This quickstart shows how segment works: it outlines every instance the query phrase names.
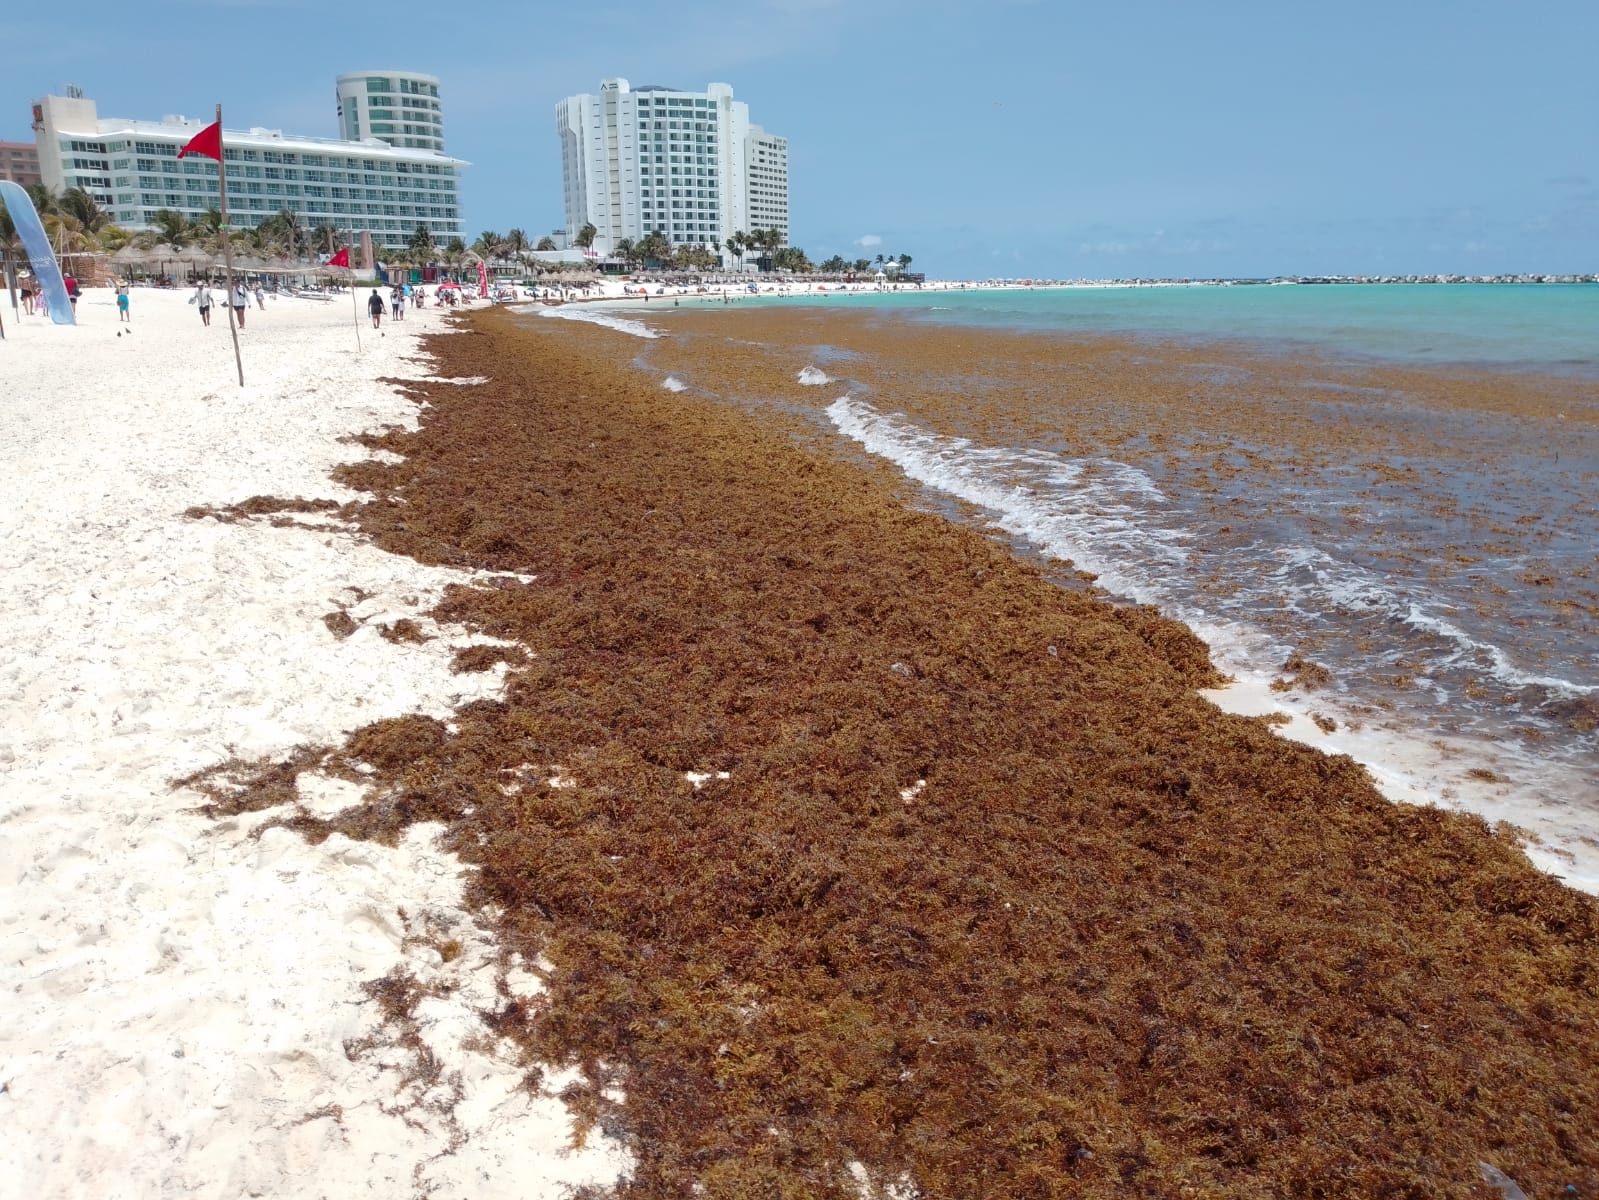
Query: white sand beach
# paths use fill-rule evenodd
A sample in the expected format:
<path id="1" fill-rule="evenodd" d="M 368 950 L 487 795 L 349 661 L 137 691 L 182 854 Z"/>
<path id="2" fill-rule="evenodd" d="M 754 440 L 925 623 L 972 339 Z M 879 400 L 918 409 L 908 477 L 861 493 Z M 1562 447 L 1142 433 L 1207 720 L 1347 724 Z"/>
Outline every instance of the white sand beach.
<path id="1" fill-rule="evenodd" d="M 350 302 L 270 297 L 241 333 L 246 385 L 239 388 L 223 311 L 204 329 L 184 293 L 134 289 L 130 325 L 119 326 L 110 290 L 88 290 L 73 328 L 7 313 L 0 358 L 0 595 L 7 618 L 0 636 L 0 942 L 3 952 L 0 1176 L 9 1195 L 39 1197 L 552 1196 L 581 1181 L 611 1182 L 626 1163 L 617 1146 L 598 1138 L 569 1153 L 569 1121 L 558 1099 L 528 1096 L 521 1067 L 487 1037 L 477 1011 L 496 1006 L 496 952 L 459 909 L 460 869 L 423 826 L 396 850 L 335 836 L 317 847 L 282 829 L 250 836 L 284 809 L 215 822 L 191 811 L 204 798 L 172 782 L 208 766 L 330 742 L 375 719 L 412 712 L 436 714 L 499 689 L 503 673 L 451 674 L 451 650 L 471 640 L 424 617 L 445 585 L 469 578 L 385 554 L 321 517 L 227 523 L 182 514 L 260 495 L 348 500 L 328 471 L 368 453 L 340 437 L 415 421 L 415 405 L 375 379 L 424 375 L 417 337 L 443 325 L 432 309 L 375 333 L 363 315 L 359 353 Z M 414 1053 L 397 1045 L 350 1057 L 346 1042 L 379 1032 L 377 1007 L 360 988 L 400 965 L 454 990 L 420 1006 L 420 1035 L 445 1068 L 430 1090 L 407 1080 Z M 354 784 L 301 777 L 303 803 L 336 809 L 360 794 Z M 377 626 L 410 616 L 436 637 L 424 644 L 386 641 Z M 342 640 L 322 620 L 343 609 L 359 626 Z M 534 991 L 532 976 L 512 970 L 512 991 Z M 450 962 L 435 948 L 445 938 L 465 946 Z"/>

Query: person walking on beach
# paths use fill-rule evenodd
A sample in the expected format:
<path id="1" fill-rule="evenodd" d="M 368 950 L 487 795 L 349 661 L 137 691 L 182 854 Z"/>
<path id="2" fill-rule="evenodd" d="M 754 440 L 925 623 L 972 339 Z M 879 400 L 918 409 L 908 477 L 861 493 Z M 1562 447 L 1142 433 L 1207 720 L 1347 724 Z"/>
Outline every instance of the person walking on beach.
<path id="1" fill-rule="evenodd" d="M 119 323 L 131 323 L 129 307 L 130 301 L 128 283 L 122 283 L 116 286 L 116 300 L 119 316 Z"/>
<path id="2" fill-rule="evenodd" d="M 248 302 L 248 296 L 243 281 L 237 281 L 231 289 L 231 302 L 238 329 L 242 330 L 245 326 L 245 313 Z"/>
<path id="3" fill-rule="evenodd" d="M 253 286 L 253 293 L 260 310 L 264 311 L 265 306 L 263 288 L 258 280 Z"/>
<path id="4" fill-rule="evenodd" d="M 211 311 L 213 299 L 207 280 L 202 279 L 198 281 L 194 295 L 190 301 L 197 306 L 204 327 L 210 325 Z"/>
<path id="5" fill-rule="evenodd" d="M 390 295 L 391 317 L 396 320 L 402 319 L 403 294 L 399 285 L 395 284 L 392 288 Z"/>
<path id="6" fill-rule="evenodd" d="M 30 279 L 25 279 L 21 285 L 21 297 L 24 314 L 31 315 L 35 312 L 34 301 L 34 282 Z"/>
<path id="7" fill-rule="evenodd" d="M 374 330 L 380 328 L 382 318 L 384 311 L 384 301 L 378 290 L 374 288 L 369 298 L 368 306 Z"/>
<path id="8" fill-rule="evenodd" d="M 75 313 L 80 294 L 80 288 L 78 282 L 74 276 L 68 274 L 63 277 L 63 284 L 71 305 L 72 311 Z"/>

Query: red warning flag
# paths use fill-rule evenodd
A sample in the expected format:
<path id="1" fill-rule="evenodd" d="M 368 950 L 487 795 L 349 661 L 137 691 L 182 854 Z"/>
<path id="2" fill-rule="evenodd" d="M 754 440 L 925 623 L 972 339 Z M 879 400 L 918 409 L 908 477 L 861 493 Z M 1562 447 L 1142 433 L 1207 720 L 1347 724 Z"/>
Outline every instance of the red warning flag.
<path id="1" fill-rule="evenodd" d="M 177 158 L 181 159 L 189 154 L 196 154 L 211 158 L 221 163 L 222 159 L 221 124 L 219 120 L 202 130 L 178 151 Z"/>
<path id="2" fill-rule="evenodd" d="M 346 247 L 341 249 L 329 259 L 326 265 L 332 267 L 342 267 L 346 268 L 350 267 L 349 247 Z"/>

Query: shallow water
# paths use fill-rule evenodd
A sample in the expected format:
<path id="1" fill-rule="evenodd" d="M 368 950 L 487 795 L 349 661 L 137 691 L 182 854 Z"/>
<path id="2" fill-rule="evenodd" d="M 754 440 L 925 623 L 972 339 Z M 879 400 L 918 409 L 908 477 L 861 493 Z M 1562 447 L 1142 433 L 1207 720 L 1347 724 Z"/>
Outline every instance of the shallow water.
<path id="1" fill-rule="evenodd" d="M 1295 343 L 1378 360 L 1414 363 L 1468 363 L 1537 367 L 1599 378 L 1599 284 L 1375 284 L 1367 285 L 1239 285 L 1081 286 L 1049 288 L 752 297 L 740 304 L 807 304 L 895 311 L 928 323 L 1071 333 L 1111 333 L 1191 339 L 1197 343 L 1222 339 L 1249 339 L 1264 347 Z"/>

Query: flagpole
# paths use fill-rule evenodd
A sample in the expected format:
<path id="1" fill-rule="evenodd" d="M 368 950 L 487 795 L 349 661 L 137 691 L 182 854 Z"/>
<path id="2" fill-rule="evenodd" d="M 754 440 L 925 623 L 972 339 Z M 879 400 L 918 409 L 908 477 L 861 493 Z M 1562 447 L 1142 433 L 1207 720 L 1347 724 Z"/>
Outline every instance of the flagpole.
<path id="1" fill-rule="evenodd" d="M 360 318 L 356 295 L 354 269 L 346 267 L 349 274 L 350 291 L 352 298 L 352 311 L 354 318 L 354 326 L 356 334 L 358 347 L 358 353 L 363 352 L 361 343 Z"/>
<path id="2" fill-rule="evenodd" d="M 345 261 L 343 268 L 347 273 L 352 299 L 352 311 L 354 319 L 354 326 L 358 348 L 358 353 L 362 352 L 359 315 L 356 299 L 354 284 L 354 269 L 349 265 L 348 248 L 344 251 Z M 329 253 L 335 257 L 335 232 L 329 231 Z"/>
<path id="3" fill-rule="evenodd" d="M 224 257 L 228 291 L 225 297 L 225 302 L 236 361 L 240 386 L 244 387 L 244 380 L 236 320 L 232 302 L 235 283 L 230 243 L 228 237 L 228 218 L 224 155 L 221 150 L 222 105 L 218 102 L 216 109 L 219 154 L 218 159 L 221 226 L 220 232 Z"/>

